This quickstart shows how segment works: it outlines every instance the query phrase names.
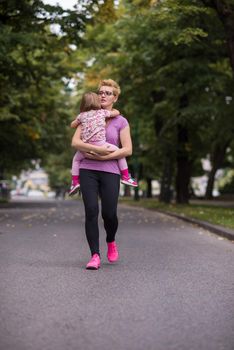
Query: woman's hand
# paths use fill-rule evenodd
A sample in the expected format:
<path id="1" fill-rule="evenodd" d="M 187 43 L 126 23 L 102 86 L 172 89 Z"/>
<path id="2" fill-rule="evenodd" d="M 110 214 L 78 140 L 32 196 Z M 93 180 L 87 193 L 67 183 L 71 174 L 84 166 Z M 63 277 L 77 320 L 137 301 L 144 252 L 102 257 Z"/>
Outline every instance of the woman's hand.
<path id="1" fill-rule="evenodd" d="M 85 157 L 90 159 L 101 160 L 108 160 L 119 159 L 128 156 L 132 154 L 132 145 L 129 126 L 126 126 L 125 128 L 121 130 L 120 135 L 120 139 L 122 146 L 122 148 L 120 148 L 112 152 L 108 151 L 106 151 L 107 147 L 108 146 L 102 146 L 98 148 L 103 150 L 102 154 L 97 154 L 98 151 L 96 149 L 90 153 L 91 152 L 85 154 Z"/>
<path id="2" fill-rule="evenodd" d="M 83 152 L 83 153 L 85 157 L 85 158 L 99 160 L 110 160 L 115 159 L 117 158 L 113 157 L 113 152 L 108 153 L 110 154 L 105 155 L 101 155 L 94 152 L 90 152 L 86 153 Z M 115 150 L 114 152 L 116 152 Z"/>
<path id="3" fill-rule="evenodd" d="M 106 157 L 104 156 L 102 156 L 94 153 L 93 151 L 93 153 L 87 152 L 83 152 L 83 153 L 85 157 L 85 158 L 89 159 L 98 160 L 103 160 L 103 157 Z"/>
<path id="4" fill-rule="evenodd" d="M 112 152 L 109 148 L 109 146 L 105 145 L 101 146 L 97 146 L 95 151 L 88 152 L 90 153 L 96 155 L 94 154 L 98 155 L 102 155 L 104 156 L 109 154 L 113 152 L 113 149 Z"/>
<path id="5" fill-rule="evenodd" d="M 120 132 L 120 142 L 122 146 L 122 147 L 117 150 L 113 151 L 109 151 L 108 146 L 98 146 L 82 142 L 80 135 L 81 133 L 81 128 L 80 124 L 77 128 L 72 140 L 72 147 L 83 152 L 87 153 L 87 157 L 87 158 L 101 160 L 107 160 L 118 159 L 129 156 L 132 154 L 132 144 L 131 139 L 130 130 L 129 126 L 127 126 L 123 129 Z M 91 151 L 91 155 L 89 158 L 89 154 Z"/>
<path id="6" fill-rule="evenodd" d="M 107 156 L 105 155 L 110 155 L 113 151 L 110 150 L 108 145 L 98 146 L 92 144 L 86 143 L 81 140 L 81 126 L 80 124 L 77 128 L 75 133 L 72 139 L 72 147 L 73 147 L 78 150 L 83 152 L 100 155 Z"/>

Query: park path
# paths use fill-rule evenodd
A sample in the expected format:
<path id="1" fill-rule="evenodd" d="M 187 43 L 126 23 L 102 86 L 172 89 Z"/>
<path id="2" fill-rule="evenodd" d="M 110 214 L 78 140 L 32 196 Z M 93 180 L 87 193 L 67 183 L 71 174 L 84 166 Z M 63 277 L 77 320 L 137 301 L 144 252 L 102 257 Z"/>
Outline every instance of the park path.
<path id="1" fill-rule="evenodd" d="M 10 208 L 0 209 L 0 302 L 0 350 L 155 350 L 234 350 L 234 244 L 202 229 L 174 218 L 151 211 L 120 206 L 118 240 L 120 251 L 120 261 L 114 265 L 107 263 L 105 238 L 102 226 L 100 232 L 101 239 L 102 265 L 100 271 L 86 271 L 85 266 L 89 257 L 88 249 L 84 234 L 84 215 L 82 203 L 78 201 L 41 202 L 13 204 Z"/>

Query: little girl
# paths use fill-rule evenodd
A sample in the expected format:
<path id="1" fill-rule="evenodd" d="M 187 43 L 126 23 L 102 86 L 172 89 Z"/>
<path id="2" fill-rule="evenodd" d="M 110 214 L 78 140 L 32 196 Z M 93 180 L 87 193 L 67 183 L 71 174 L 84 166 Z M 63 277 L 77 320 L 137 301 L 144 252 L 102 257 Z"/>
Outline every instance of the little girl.
<path id="1" fill-rule="evenodd" d="M 112 109 L 111 111 L 107 110 L 101 109 L 101 105 L 97 94 L 92 92 L 88 92 L 83 95 L 80 106 L 80 113 L 77 117 L 71 124 L 71 128 L 75 128 L 81 123 L 81 139 L 85 142 L 95 145 L 100 146 L 106 145 L 109 151 L 114 151 L 119 148 L 114 145 L 110 144 L 106 142 L 105 130 L 106 124 L 105 119 L 115 117 L 120 114 L 118 110 Z M 81 152 L 77 151 L 74 156 L 72 164 L 72 182 L 69 193 L 70 196 L 76 193 L 80 187 L 79 174 L 80 161 L 85 158 Z M 118 163 L 121 175 L 121 183 L 135 187 L 138 186 L 137 182 L 131 177 L 128 171 L 128 166 L 125 158 L 118 159 Z"/>

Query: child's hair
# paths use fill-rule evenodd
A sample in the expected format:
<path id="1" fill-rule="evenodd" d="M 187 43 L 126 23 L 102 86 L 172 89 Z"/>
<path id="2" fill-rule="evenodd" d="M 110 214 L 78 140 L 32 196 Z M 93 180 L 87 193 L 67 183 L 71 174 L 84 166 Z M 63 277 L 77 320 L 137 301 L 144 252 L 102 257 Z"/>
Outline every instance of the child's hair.
<path id="1" fill-rule="evenodd" d="M 120 95 L 121 91 L 120 86 L 119 87 L 118 83 L 111 79 L 107 79 L 100 81 L 98 88 L 98 90 L 103 86 L 108 86 L 113 88 L 113 91 L 114 95 L 118 97 Z"/>
<path id="2" fill-rule="evenodd" d="M 84 112 L 92 110 L 97 110 L 101 109 L 101 106 L 99 98 L 97 94 L 93 92 L 88 92 L 83 94 L 80 105 L 80 112 Z"/>

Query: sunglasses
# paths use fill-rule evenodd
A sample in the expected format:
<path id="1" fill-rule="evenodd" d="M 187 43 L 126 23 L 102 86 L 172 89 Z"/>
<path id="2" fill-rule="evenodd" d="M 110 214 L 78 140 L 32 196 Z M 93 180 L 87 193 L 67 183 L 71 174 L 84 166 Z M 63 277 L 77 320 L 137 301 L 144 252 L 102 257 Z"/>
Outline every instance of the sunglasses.
<path id="1" fill-rule="evenodd" d="M 96 93 L 100 96 L 105 95 L 103 96 L 108 96 L 115 95 L 113 92 L 109 91 L 99 91 Z"/>

